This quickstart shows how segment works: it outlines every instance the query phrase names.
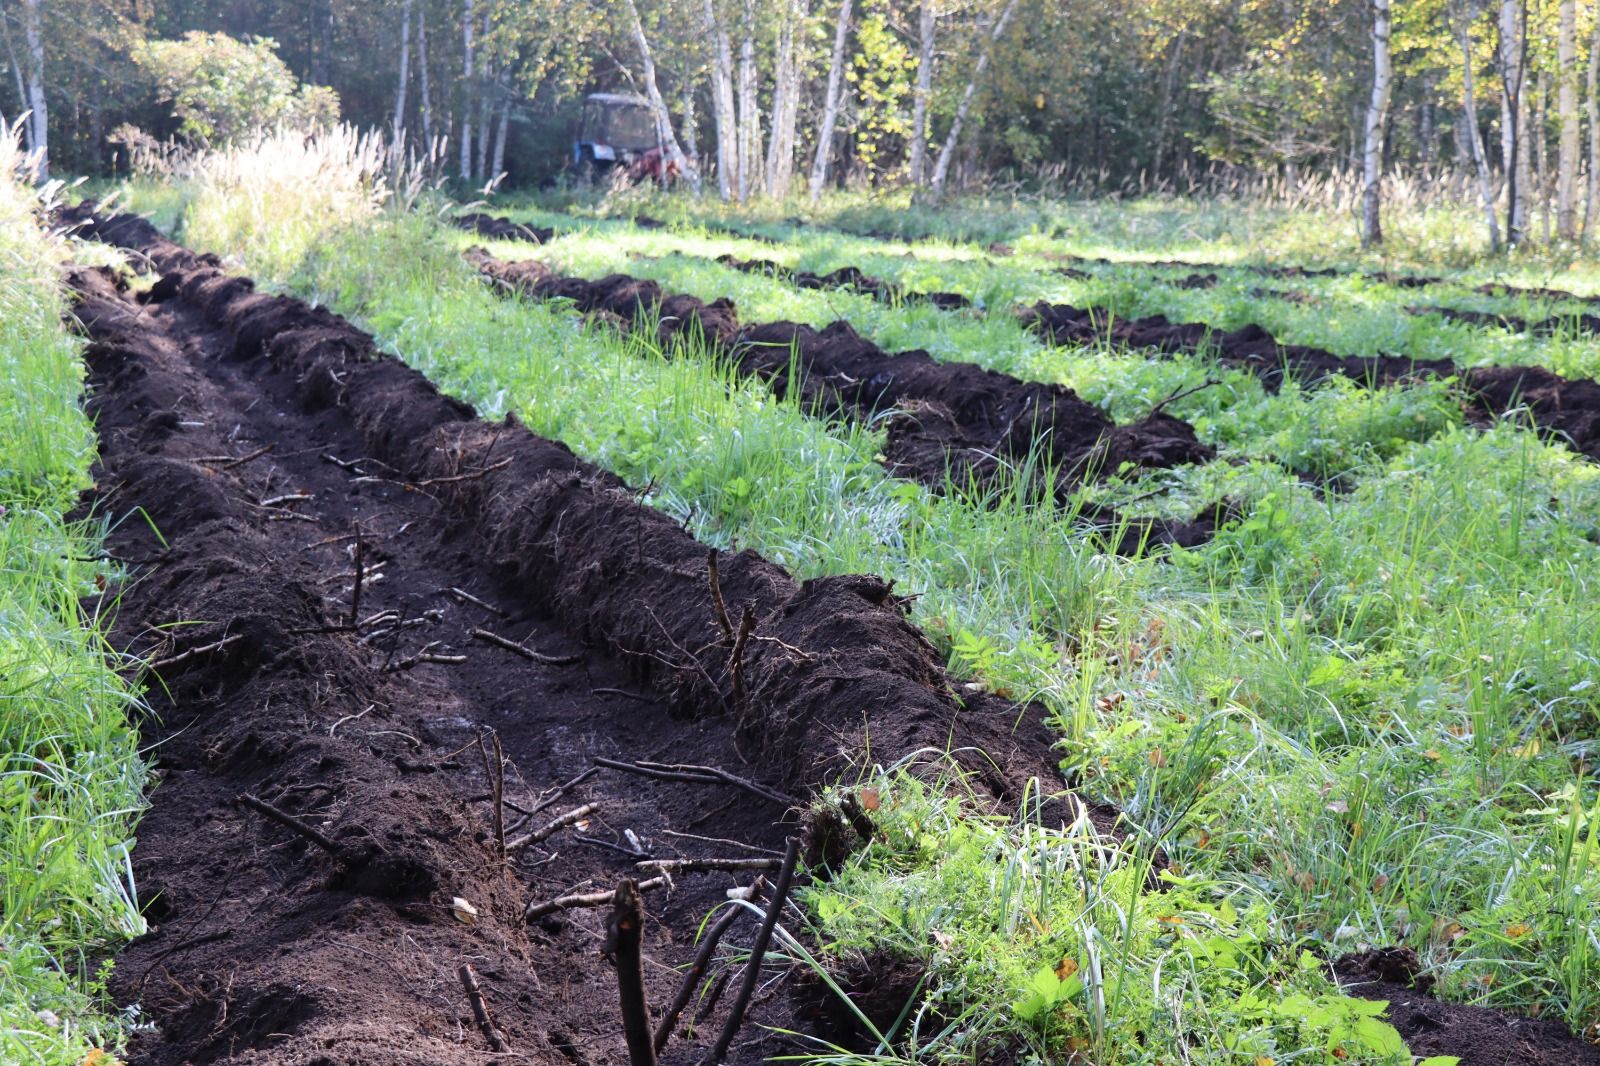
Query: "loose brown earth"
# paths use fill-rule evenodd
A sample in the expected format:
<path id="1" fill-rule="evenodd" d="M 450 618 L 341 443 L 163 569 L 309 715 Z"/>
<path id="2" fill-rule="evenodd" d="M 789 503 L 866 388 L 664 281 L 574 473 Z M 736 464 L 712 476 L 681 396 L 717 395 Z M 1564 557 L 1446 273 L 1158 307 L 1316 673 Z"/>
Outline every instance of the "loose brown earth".
<path id="1" fill-rule="evenodd" d="M 152 1023 L 131 1049 L 133 1066 L 241 1062 L 258 1066 L 518 1062 L 598 1064 L 627 1062 L 599 910 L 576 909 L 525 922 L 525 905 L 638 874 L 637 856 L 771 858 L 789 834 L 803 835 L 816 873 L 867 830 L 859 811 L 803 815 L 782 789 L 805 796 L 864 762 L 867 729 L 879 762 L 926 747 L 973 750 L 963 763 L 979 791 L 1013 807 L 1030 777 L 1060 790 L 1039 712 L 977 693 L 957 702 L 934 654 L 884 583 L 866 576 L 798 583 L 751 552 L 714 555 L 612 478 L 515 423 L 483 423 L 340 319 L 291 299 L 267 297 L 136 221 L 76 213 L 85 233 L 123 243 L 164 273 L 148 293 L 134 295 L 108 270 L 74 271 L 102 461 L 88 506 L 114 522 L 108 548 L 131 569 L 116 598 L 115 641 L 151 660 L 151 715 L 141 727 L 161 778 L 140 826 L 133 867 L 151 929 L 119 958 L 111 993 Z M 1600 1053 L 1551 1023 L 1429 1000 L 1400 950 L 1337 964 L 1350 992 L 1390 999 L 1389 1016 L 1420 1054 L 1458 1054 L 1465 1063 L 1600 1063 Z M 655 1012 L 673 992 L 703 917 L 755 874 L 685 872 L 647 897 L 646 982 Z M 774 965 L 729 1061 L 753 1062 L 806 1047 L 763 1026 L 810 1031 L 847 1044 L 860 1037 L 849 1014 L 815 984 Z M 921 969 L 890 958 L 847 963 L 836 975 L 870 1017 L 886 1022 L 919 986 Z M 500 860 L 491 793 L 503 773 L 507 838 L 590 802 L 589 817 Z M 596 768 L 595 757 L 721 766 L 742 782 L 661 780 Z M 728 1013 L 725 997 L 668 1047 L 665 1062 L 696 1062 Z M 737 670 L 714 607 L 708 557 L 717 557 L 726 610 L 752 626 Z M 492 1054 L 456 973 L 471 964 L 509 1053 Z M 512 641 L 531 656 L 471 636 L 480 628 Z M 752 922 L 741 919 L 729 943 L 748 944 Z"/>
<path id="2" fill-rule="evenodd" d="M 556 231 L 552 228 L 537 227 L 478 212 L 469 212 L 460 215 L 452 216 L 449 221 L 455 227 L 487 238 L 520 241 L 535 244 L 545 244 L 554 238 Z"/>
<path id="3" fill-rule="evenodd" d="M 1371 357 L 1341 356 L 1313 347 L 1280 343 L 1257 324 L 1231 331 L 1219 331 L 1203 323 L 1174 323 L 1160 315 L 1128 319 L 1113 318 L 1102 311 L 1041 302 L 1022 313 L 1024 323 L 1044 339 L 1057 344 L 1092 344 L 1110 340 L 1118 345 L 1177 354 L 1213 354 L 1221 364 L 1255 373 L 1269 390 L 1276 391 L 1288 376 L 1303 384 L 1314 384 L 1336 375 L 1368 387 L 1389 387 L 1424 378 L 1457 378 L 1470 413 L 1483 420 L 1524 411 L 1538 428 L 1590 459 L 1600 460 L 1600 384 L 1591 379 L 1567 379 L 1537 366 L 1458 368 L 1450 359 L 1420 360 L 1384 355 Z"/>
<path id="4" fill-rule="evenodd" d="M 1591 335 L 1600 332 L 1600 316 L 1589 314 L 1556 314 L 1533 320 L 1513 315 L 1429 305 L 1406 307 L 1406 313 L 1417 316 L 1437 315 L 1447 321 L 1464 323 L 1475 326 L 1502 329 L 1515 332 L 1546 336 L 1562 334 L 1571 335 Z"/>
<path id="5" fill-rule="evenodd" d="M 898 305 L 903 304 L 926 303 L 944 310 L 958 310 L 972 306 L 970 298 L 956 292 L 922 292 L 911 290 L 867 274 L 853 266 L 846 266 L 824 274 L 795 270 L 773 260 L 744 259 L 731 255 L 718 256 L 717 262 L 740 271 L 774 277 L 803 289 L 816 290 L 844 290 L 865 294 L 882 303 Z"/>
<path id="6" fill-rule="evenodd" d="M 1191 425 L 1158 410 L 1136 423 L 1119 425 L 1064 386 L 1028 382 L 970 364 L 937 362 L 924 350 L 888 354 L 840 320 L 819 331 L 791 321 L 741 326 L 733 302 L 724 298 L 708 303 L 691 296 L 664 294 L 656 282 L 618 274 L 592 280 L 560 276 L 538 261 L 505 262 L 473 248 L 467 258 L 502 290 L 542 299 L 569 299 L 579 310 L 636 329 L 654 329 L 656 342 L 669 351 L 680 338 L 701 339 L 728 355 L 735 369 L 763 380 L 782 398 L 796 391 L 803 405 L 819 414 L 867 421 L 889 414 L 885 464 L 891 472 L 939 490 L 948 484 L 989 486 L 1034 453 L 1055 466 L 1053 483 L 1042 487 L 1064 506 L 1087 479 L 1129 468 L 1163 468 L 1210 460 L 1215 451 L 1198 441 Z M 1108 509 L 1086 510 L 1081 516 L 1095 528 L 1122 530 L 1116 549 L 1126 554 L 1163 544 L 1197 545 L 1210 538 L 1229 512 L 1220 504 L 1188 522 L 1124 520 Z"/>
<path id="7" fill-rule="evenodd" d="M 154 1023 L 134 1045 L 134 1066 L 233 1061 L 262 1064 L 481 1063 L 490 1056 L 456 972 L 470 962 L 517 1062 L 625 1062 L 614 974 L 600 956 L 603 910 L 570 910 L 526 923 L 525 905 L 645 875 L 638 858 L 771 858 L 789 834 L 803 834 L 815 872 L 859 841 L 860 817 L 801 815 L 821 784 L 926 749 L 951 751 L 981 795 L 1014 808 L 1032 777 L 1062 795 L 1041 712 L 977 692 L 958 700 L 933 648 L 906 619 L 902 601 L 876 577 L 839 577 L 799 583 L 752 552 L 716 553 L 725 612 L 744 640 L 736 657 L 714 607 L 707 549 L 608 475 L 510 421 L 483 423 L 335 315 L 272 296 L 128 222 L 89 222 L 86 233 L 123 236 L 167 272 L 140 298 L 105 270 L 75 272 L 102 457 L 92 508 L 116 522 L 109 549 L 135 573 L 118 596 L 116 641 L 153 660 L 152 717 L 142 728 L 162 777 L 140 828 L 133 869 L 153 928 L 120 957 L 111 991 Z M 656 1011 L 670 998 L 704 916 L 754 873 L 678 872 L 672 888 L 647 894 L 647 982 Z M 753 1062 L 800 1047 L 759 1025 L 805 1030 L 829 1025 L 827 998 L 776 965 L 730 1059 Z M 507 838 L 589 802 L 599 806 L 581 823 L 499 860 L 490 771 L 479 737 L 504 745 Z M 717 766 L 758 789 L 594 770 L 596 757 Z M 726 1001 L 667 1054 L 672 1062 L 698 1058 L 726 1017 Z M 303 821 L 327 846 L 264 815 L 245 795 Z M 533 658 L 471 635 L 480 628 L 532 652 Z M 748 945 L 752 923 L 740 921 L 728 942 Z"/>

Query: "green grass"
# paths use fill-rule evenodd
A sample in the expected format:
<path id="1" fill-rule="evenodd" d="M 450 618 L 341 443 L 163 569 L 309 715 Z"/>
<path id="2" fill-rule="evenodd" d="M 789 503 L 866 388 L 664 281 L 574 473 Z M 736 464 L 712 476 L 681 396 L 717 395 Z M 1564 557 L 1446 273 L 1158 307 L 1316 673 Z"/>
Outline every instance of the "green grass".
<path id="1" fill-rule="evenodd" d="M 1052 1060 L 1082 1049 L 1097 1063 L 1169 1063 L 1180 1039 L 1194 1061 L 1398 1061 L 1383 1027 L 1332 988 L 1318 959 L 1373 943 L 1416 946 L 1449 998 L 1538 1012 L 1583 1029 L 1600 1023 L 1600 805 L 1593 768 L 1600 722 L 1600 468 L 1510 422 L 1486 433 L 1466 429 L 1441 389 L 1328 389 L 1270 397 L 1238 375 L 1181 408 L 1234 460 L 1168 476 L 1180 500 L 1226 489 L 1246 502 L 1244 519 L 1204 548 L 1163 559 L 1110 559 L 1057 513 L 1011 497 L 982 506 L 887 478 L 874 460 L 875 432 L 814 421 L 692 351 L 670 359 L 646 344 L 587 329 L 560 308 L 496 299 L 471 277 L 456 255 L 463 239 L 424 216 L 336 218 L 200 187 L 185 235 L 363 321 L 395 352 L 492 416 L 507 410 L 625 478 L 711 543 L 754 547 L 802 575 L 872 569 L 918 595 L 914 614 L 961 677 L 1047 705 L 1059 727 L 1064 767 L 1083 793 L 1121 806 L 1129 836 L 1115 847 L 1076 826 L 1009 820 L 883 766 L 862 782 L 877 790 L 885 838 L 806 896 L 815 945 L 834 958 L 886 948 L 928 964 L 927 1000 L 878 1057 L 967 1062 L 995 1043 L 1026 1045 Z M 658 267 L 685 290 L 736 295 L 748 317 L 846 316 L 883 336 L 947 342 L 934 353 L 1067 381 L 1124 418 L 1207 372 L 1204 362 L 1045 348 L 1006 326 L 791 289 L 703 263 L 724 240 L 594 223 L 622 251 L 692 250 L 703 259 Z M 1349 474 L 1350 492 L 1322 498 L 1264 457 L 1308 456 Z M 1232 296 L 1150 287 L 1124 297 L 1177 313 Z M 597 271 L 613 261 L 597 237 L 573 236 L 552 247 L 565 262 Z M 1464 362 L 1497 360 L 1490 331 L 1454 331 Z M 1352 344 L 1383 330 L 1355 311 L 1324 329 Z M 1165 894 L 1147 892 L 1144 880 L 1157 849 L 1171 858 Z M 794 249 L 795 262 L 835 254 L 832 235 Z M 1367 293 L 1378 312 L 1406 294 Z M 1575 366 L 1593 342 L 1570 341 Z"/>
<path id="2" fill-rule="evenodd" d="M 108 570 L 98 557 L 101 529 L 63 518 L 87 484 L 94 437 L 79 403 L 83 377 L 78 342 L 62 324 L 65 301 L 57 275 L 64 248 L 45 238 L 34 215 L 40 202 L 12 178 L 14 142 L 0 141 L 0 273 L 0 481 L 0 1062 L 77 1066 L 92 1049 L 117 1046 L 121 1025 L 103 1014 L 101 962 L 115 946 L 144 928 L 134 898 L 128 852 L 147 774 L 129 717 L 136 697 L 113 669 L 115 658 L 103 642 L 103 619 L 81 614 L 78 597 L 92 595 Z"/>

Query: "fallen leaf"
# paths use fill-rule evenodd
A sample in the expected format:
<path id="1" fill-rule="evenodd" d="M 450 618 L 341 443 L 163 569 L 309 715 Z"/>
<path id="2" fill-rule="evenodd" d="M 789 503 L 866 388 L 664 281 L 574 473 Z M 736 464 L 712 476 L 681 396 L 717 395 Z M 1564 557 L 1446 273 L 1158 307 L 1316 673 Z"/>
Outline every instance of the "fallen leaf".
<path id="1" fill-rule="evenodd" d="M 1506 935 L 1514 939 L 1524 937 L 1533 931 L 1531 926 L 1525 923 L 1519 922 L 1506 925 L 1505 932 Z"/>
<path id="2" fill-rule="evenodd" d="M 1163 768 L 1167 765 L 1167 761 L 1160 748 L 1155 748 L 1149 752 L 1147 757 L 1151 766 L 1159 768 Z"/>
<path id="3" fill-rule="evenodd" d="M 452 901 L 452 909 L 456 918 L 464 924 L 471 925 L 475 923 L 479 912 L 473 904 L 464 898 L 455 896 Z"/>
<path id="4" fill-rule="evenodd" d="M 1342 814 L 1348 813 L 1350 808 L 1348 802 L 1341 800 L 1336 800 L 1326 805 L 1325 809 L 1331 812 Z"/>
<path id="5" fill-rule="evenodd" d="M 1066 981 L 1078 972 L 1079 966 L 1075 959 L 1068 957 L 1063 957 L 1061 961 L 1055 968 L 1055 975 L 1059 981 Z"/>
<path id="6" fill-rule="evenodd" d="M 881 795 L 877 789 L 868 787 L 860 789 L 860 802 L 862 807 L 868 811 L 878 810 L 881 804 Z"/>

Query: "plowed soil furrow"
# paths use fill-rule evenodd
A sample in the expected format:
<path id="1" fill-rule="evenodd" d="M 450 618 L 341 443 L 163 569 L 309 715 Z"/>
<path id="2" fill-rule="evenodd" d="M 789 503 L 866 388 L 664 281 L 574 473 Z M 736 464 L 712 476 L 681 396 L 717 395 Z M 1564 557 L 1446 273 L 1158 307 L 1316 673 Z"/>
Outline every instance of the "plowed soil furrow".
<path id="1" fill-rule="evenodd" d="M 850 576 L 799 583 L 752 552 L 715 555 L 608 475 L 516 424 L 481 422 L 342 319 L 289 298 L 268 296 L 130 221 L 88 219 L 86 232 L 120 236 L 165 272 L 146 296 L 134 299 L 107 271 L 76 272 L 102 457 L 96 509 L 118 520 L 110 548 L 136 570 L 119 597 L 117 639 L 154 660 L 156 718 L 143 731 L 162 768 L 133 862 L 153 929 L 120 958 L 112 988 L 120 1003 L 140 1002 L 155 1026 L 138 1044 L 135 1063 L 480 1063 L 490 1055 L 456 971 L 470 962 L 509 1045 L 528 1062 L 624 1061 L 614 975 L 598 956 L 605 911 L 573 909 L 525 923 L 525 905 L 647 874 L 629 851 L 656 857 L 771 857 L 788 834 L 803 834 L 811 862 L 826 862 L 855 838 L 842 817 L 799 816 L 782 792 L 804 796 L 868 758 L 885 763 L 921 750 L 947 751 L 1000 806 L 1020 803 L 1028 779 L 1043 781 L 1052 819 L 1066 812 L 1041 711 L 979 693 L 958 702 L 936 655 L 882 580 Z M 656 1010 L 670 998 L 702 917 L 752 873 L 685 872 L 647 897 L 647 985 Z M 505 748 L 508 839 L 584 804 L 598 805 L 582 822 L 497 859 L 491 765 L 478 740 L 491 730 Z M 756 783 L 769 799 L 719 781 L 666 781 L 595 768 L 595 758 L 713 765 Z M 751 1020 L 803 1029 L 817 997 L 791 973 Z M 736 1046 L 736 1061 L 757 1061 L 791 1046 L 754 1028 Z M 280 825 L 279 811 L 315 832 Z"/>
<path id="2" fill-rule="evenodd" d="M 539 227 L 477 212 L 469 212 L 464 214 L 449 217 L 450 223 L 457 228 L 492 239 L 515 240 L 535 244 L 546 244 L 555 237 L 556 231 L 552 228 Z"/>
<path id="3" fill-rule="evenodd" d="M 867 420 L 892 410 L 884 459 L 891 472 L 940 490 L 946 483 L 992 485 L 1036 449 L 1057 469 L 1051 492 L 1064 503 L 1087 479 L 1125 467 L 1162 468 L 1211 460 L 1215 451 L 1197 440 L 1192 425 L 1158 411 L 1139 422 L 1120 426 L 1064 386 L 1027 382 L 970 364 L 937 362 L 923 350 L 888 354 L 839 320 L 820 331 L 789 321 L 742 327 L 732 302 L 724 298 L 708 304 L 693 296 L 664 294 L 657 282 L 616 274 L 593 281 L 561 276 L 536 261 L 508 263 L 474 249 L 468 259 L 503 290 L 542 299 L 568 299 L 585 314 L 608 316 L 628 328 L 651 329 L 666 350 L 681 337 L 701 339 L 728 355 L 737 370 L 765 381 L 781 398 L 796 390 L 808 409 L 831 416 Z M 1195 545 L 1209 539 L 1224 514 L 1219 506 L 1188 522 L 1133 520 L 1116 547 L 1126 553 L 1157 544 Z M 1085 512 L 1084 518 L 1104 530 L 1119 526 L 1119 517 L 1107 509 Z"/>
<path id="4" fill-rule="evenodd" d="M 1554 315 L 1532 320 L 1512 315 L 1428 305 L 1406 307 L 1406 313 L 1417 316 L 1436 315 L 1447 321 L 1543 336 L 1562 334 L 1575 335 L 1589 335 L 1600 333 L 1600 316 L 1590 314 Z"/>
<path id="5" fill-rule="evenodd" d="M 923 303 L 930 304 L 942 310 L 958 310 L 972 306 L 971 299 L 962 294 L 953 292 L 918 292 L 867 274 L 853 266 L 845 266 L 824 274 L 796 270 L 772 260 L 744 259 L 731 255 L 717 257 L 717 262 L 743 272 L 773 277 L 803 289 L 814 290 L 843 290 L 867 295 L 881 303 L 896 305 Z"/>
<path id="6" fill-rule="evenodd" d="M 1270 391 L 1275 391 L 1289 374 L 1302 383 L 1313 383 L 1339 375 L 1367 387 L 1388 387 L 1423 378 L 1457 378 L 1471 412 L 1480 419 L 1517 415 L 1522 409 L 1536 426 L 1590 459 L 1600 460 L 1600 384 L 1591 379 L 1567 379 L 1538 366 L 1459 368 L 1450 360 L 1414 360 L 1392 356 L 1341 356 L 1309 346 L 1282 344 L 1259 326 L 1249 325 L 1234 331 L 1220 331 L 1201 323 L 1173 323 L 1161 316 L 1118 320 L 1098 311 L 1042 302 L 1022 312 L 1023 321 L 1031 330 L 1053 343 L 1095 344 L 1107 341 L 1126 348 L 1151 349 L 1171 354 L 1214 355 L 1222 364 L 1255 373 Z"/>

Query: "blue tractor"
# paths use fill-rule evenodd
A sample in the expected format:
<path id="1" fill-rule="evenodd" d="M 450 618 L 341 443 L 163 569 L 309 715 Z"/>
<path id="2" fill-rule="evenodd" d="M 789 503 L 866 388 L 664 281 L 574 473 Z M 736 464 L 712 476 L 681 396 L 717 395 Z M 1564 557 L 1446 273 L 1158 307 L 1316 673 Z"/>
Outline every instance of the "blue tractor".
<path id="1" fill-rule="evenodd" d="M 670 178 L 663 164 L 664 153 L 650 105 L 643 97 L 624 93 L 592 93 L 585 97 L 573 145 L 572 161 L 580 184 L 591 184 L 621 166 L 634 179 L 646 177 L 663 183 Z"/>

